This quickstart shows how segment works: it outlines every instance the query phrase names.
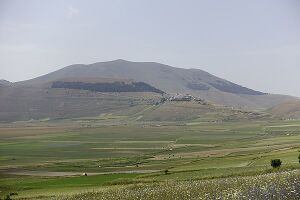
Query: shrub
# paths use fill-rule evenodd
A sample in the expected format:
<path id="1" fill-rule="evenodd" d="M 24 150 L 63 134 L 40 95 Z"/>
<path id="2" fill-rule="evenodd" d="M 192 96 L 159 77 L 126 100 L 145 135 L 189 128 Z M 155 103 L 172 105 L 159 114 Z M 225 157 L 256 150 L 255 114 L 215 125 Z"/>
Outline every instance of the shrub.
<path id="1" fill-rule="evenodd" d="M 282 162 L 280 159 L 275 159 L 271 160 L 271 165 L 273 168 L 277 168 L 281 166 Z"/>
<path id="2" fill-rule="evenodd" d="M 169 171 L 167 168 L 164 172 L 165 174 L 166 175 L 167 175 Z"/>

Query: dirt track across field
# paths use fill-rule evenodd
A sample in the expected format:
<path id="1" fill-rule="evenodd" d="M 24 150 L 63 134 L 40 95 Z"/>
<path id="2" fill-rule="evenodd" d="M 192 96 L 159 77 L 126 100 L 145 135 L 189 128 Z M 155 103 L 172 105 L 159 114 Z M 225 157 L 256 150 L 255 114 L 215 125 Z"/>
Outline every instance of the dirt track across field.
<path id="1" fill-rule="evenodd" d="M 93 172 L 92 173 L 86 172 L 57 172 L 43 171 L 39 171 L 21 170 L 9 170 L 5 171 L 2 171 L 2 173 L 6 174 L 17 175 L 32 176 L 51 177 L 56 177 L 75 176 L 81 176 L 85 173 L 90 176 L 96 175 L 115 174 L 122 174 L 141 173 L 139 174 L 152 173 L 159 171 L 157 170 L 141 170 L 123 171 L 105 172 L 101 172 L 97 173 Z"/>

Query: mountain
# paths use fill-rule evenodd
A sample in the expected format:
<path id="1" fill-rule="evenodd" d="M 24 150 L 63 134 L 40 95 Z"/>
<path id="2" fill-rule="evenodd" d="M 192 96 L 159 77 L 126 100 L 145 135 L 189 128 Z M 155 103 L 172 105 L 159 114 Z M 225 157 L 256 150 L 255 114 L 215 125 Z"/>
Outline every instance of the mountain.
<path id="1" fill-rule="evenodd" d="M 295 98 L 289 96 L 268 94 L 250 89 L 217 77 L 199 69 L 187 69 L 177 68 L 162 64 L 151 62 L 133 62 L 122 60 L 116 60 L 107 62 L 101 62 L 88 65 L 81 64 L 71 65 L 49 74 L 25 81 L 13 83 L 1 80 L 0 89 L 0 121 L 17 121 L 15 120 L 73 118 L 111 114 L 124 117 L 128 117 L 132 120 L 142 120 L 175 121 L 196 119 L 215 120 L 249 119 L 265 117 L 258 112 L 251 112 L 266 109 Z M 196 99 L 189 102 L 171 102 L 166 99 L 177 95 L 192 94 Z M 202 103 L 197 102 L 200 98 Z"/>
<path id="2" fill-rule="evenodd" d="M 275 116 L 279 117 L 283 119 L 300 119 L 300 100 L 293 100 L 295 101 L 291 101 L 280 104 L 273 107 L 267 110 L 267 112 Z"/>
<path id="3" fill-rule="evenodd" d="M 0 81 L 0 86 L 8 86 L 12 85 L 12 83 L 6 80 L 2 79 Z"/>
<path id="4" fill-rule="evenodd" d="M 199 69 L 188 69 L 178 68 L 154 62 L 133 62 L 122 60 L 113 60 L 115 61 L 104 62 L 100 62 L 88 65 L 80 64 L 72 65 L 46 75 L 26 81 L 20 82 L 17 84 L 22 85 L 38 87 L 49 87 L 49 84 L 58 80 L 80 79 L 84 82 L 89 82 L 89 80 L 116 79 L 129 80 L 146 83 L 160 90 L 170 94 L 182 93 L 187 93 L 199 97 L 216 104 L 245 109 L 249 110 L 258 109 L 262 110 L 292 99 L 293 97 L 282 95 L 278 95 L 268 94 L 250 89 L 220 78 Z"/>
<path id="5" fill-rule="evenodd" d="M 33 119 L 36 120 L 61 119 L 81 118 L 88 117 L 88 120 L 104 120 L 116 118 L 118 122 L 124 121 L 126 124 L 130 121 L 188 121 L 192 120 L 213 122 L 239 120 L 257 120 L 268 117 L 266 114 L 257 112 L 248 112 L 221 106 L 217 106 L 209 103 L 203 100 L 179 101 L 170 101 L 163 97 L 161 93 L 151 92 L 94 92 L 89 90 L 56 88 L 43 88 L 23 86 L 15 86 L 13 87 L 0 87 L 0 122 L 25 121 Z"/>

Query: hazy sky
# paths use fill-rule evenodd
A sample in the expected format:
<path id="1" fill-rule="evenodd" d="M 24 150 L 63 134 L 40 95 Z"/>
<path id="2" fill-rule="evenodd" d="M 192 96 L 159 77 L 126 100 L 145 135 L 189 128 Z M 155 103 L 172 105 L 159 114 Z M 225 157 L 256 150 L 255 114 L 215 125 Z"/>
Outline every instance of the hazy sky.
<path id="1" fill-rule="evenodd" d="M 31 78 L 48 73 L 70 64 L 81 63 L 85 64 L 102 61 L 112 60 L 120 58 L 133 61 L 154 61 L 185 68 L 199 68 L 221 77 L 248 87 L 266 92 L 287 94 L 300 96 L 300 0 L 294 0 L 194 0 L 111 0 L 101 1 L 83 0 L 79 1 L 43 0 L 0 0 L 0 79 L 6 79 L 12 81 L 17 81 Z"/>

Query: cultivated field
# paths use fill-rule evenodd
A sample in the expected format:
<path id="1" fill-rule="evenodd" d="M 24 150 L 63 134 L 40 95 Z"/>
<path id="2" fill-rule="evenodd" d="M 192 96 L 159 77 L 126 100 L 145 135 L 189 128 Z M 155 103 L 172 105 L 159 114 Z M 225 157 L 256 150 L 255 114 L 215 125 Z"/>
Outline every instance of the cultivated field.
<path id="1" fill-rule="evenodd" d="M 0 129 L 0 198 L 10 193 L 19 193 L 11 198 L 66 198 L 77 199 L 86 195 L 95 199 L 130 199 L 134 196 L 150 199 L 158 199 L 164 193 L 163 199 L 176 199 L 176 194 L 183 193 L 177 199 L 209 198 L 213 199 L 218 196 L 235 195 L 242 195 L 248 198 L 252 190 L 258 195 L 265 195 L 264 191 L 274 190 L 274 195 L 278 194 L 278 188 L 286 189 L 290 193 L 295 182 L 299 183 L 299 173 L 300 165 L 298 159 L 300 144 L 300 121 L 263 121 L 233 122 L 208 122 L 194 121 L 175 123 L 162 123 L 133 121 L 126 123 L 114 123 L 120 121 L 120 117 L 107 115 L 98 118 L 51 121 L 31 123 L 27 122 L 2 125 Z M 274 171 L 270 166 L 270 159 L 279 158 L 283 161 L 282 167 Z M 211 188 L 220 187 L 214 197 Z M 282 177 L 281 181 L 274 183 L 277 176 Z M 243 181 L 247 183 L 243 188 L 239 187 Z M 81 175 L 87 172 L 87 176 Z"/>

